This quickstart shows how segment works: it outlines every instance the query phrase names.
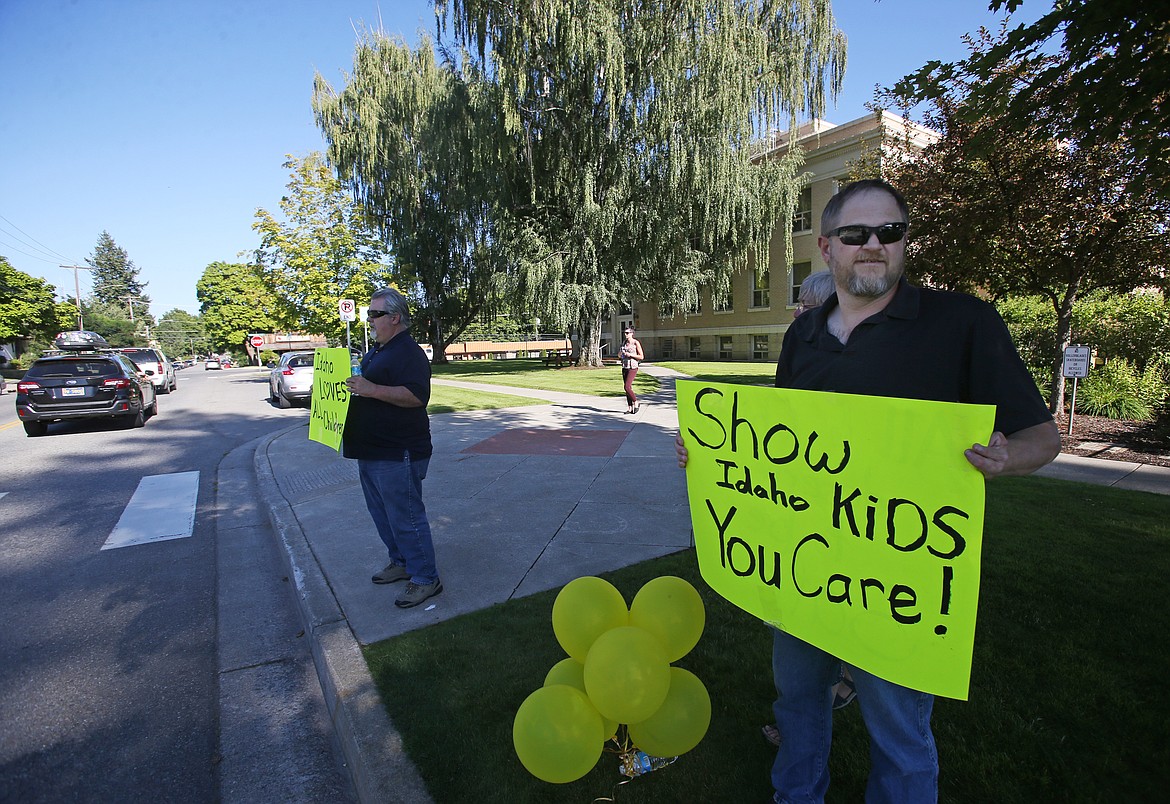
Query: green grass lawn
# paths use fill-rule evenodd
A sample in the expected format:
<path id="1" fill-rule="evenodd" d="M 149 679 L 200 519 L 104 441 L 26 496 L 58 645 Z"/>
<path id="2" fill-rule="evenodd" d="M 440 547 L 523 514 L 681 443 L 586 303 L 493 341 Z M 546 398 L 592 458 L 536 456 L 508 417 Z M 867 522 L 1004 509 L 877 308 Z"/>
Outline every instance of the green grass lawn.
<path id="1" fill-rule="evenodd" d="M 430 415 L 476 410 L 546 404 L 548 402 L 537 398 L 516 396 L 511 394 L 487 392 L 433 384 L 431 388 L 431 395 L 427 410 Z"/>
<path id="2" fill-rule="evenodd" d="M 663 361 L 655 364 L 706 381 L 770 386 L 774 384 L 776 369 L 776 361 L 754 362 L 690 361 Z"/>
<path id="3" fill-rule="evenodd" d="M 624 391 L 620 366 L 606 366 L 602 368 L 546 367 L 537 359 L 518 358 L 503 360 L 467 360 L 432 366 L 433 376 L 437 378 L 564 392 L 604 397 L 623 397 Z M 658 380 L 647 374 L 640 372 L 635 381 L 635 390 L 639 395 L 648 394 L 658 389 Z"/>
<path id="4" fill-rule="evenodd" d="M 1170 694 L 1162 683 L 1170 621 L 1165 603 L 1170 593 L 1170 497 L 1035 478 L 1013 478 L 989 483 L 980 610 L 969 702 L 938 699 L 933 720 L 941 763 L 941 802 L 1151 801 L 1160 798 L 1170 781 Z M 700 645 L 679 662 L 705 683 L 714 705 L 710 729 L 701 744 L 669 767 L 622 786 L 615 755 L 606 753 L 586 777 L 566 785 L 551 785 L 531 777 L 515 757 L 510 733 L 516 709 L 563 654 L 552 632 L 551 607 L 558 589 L 514 601 L 367 647 L 366 657 L 387 708 L 436 802 L 588 802 L 607 795 L 620 802 L 761 802 L 770 800 L 769 770 L 774 752 L 759 733 L 771 716 L 771 639 L 766 626 L 713 594 L 698 575 L 692 550 L 605 575 L 630 600 L 647 579 L 669 574 L 687 578 L 705 599 L 707 621 Z M 868 763 L 868 739 L 856 704 L 836 713 L 829 802 L 862 801 Z"/>

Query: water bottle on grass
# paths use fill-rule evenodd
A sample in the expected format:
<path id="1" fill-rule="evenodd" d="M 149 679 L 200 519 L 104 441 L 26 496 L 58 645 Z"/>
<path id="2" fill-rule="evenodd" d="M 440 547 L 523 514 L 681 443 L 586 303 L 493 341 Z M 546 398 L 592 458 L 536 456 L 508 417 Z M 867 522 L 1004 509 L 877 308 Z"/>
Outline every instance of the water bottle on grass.
<path id="1" fill-rule="evenodd" d="M 667 766 L 676 761 L 678 757 L 659 757 L 651 756 L 640 750 L 625 753 L 620 756 L 620 768 L 623 775 L 633 778 Z"/>

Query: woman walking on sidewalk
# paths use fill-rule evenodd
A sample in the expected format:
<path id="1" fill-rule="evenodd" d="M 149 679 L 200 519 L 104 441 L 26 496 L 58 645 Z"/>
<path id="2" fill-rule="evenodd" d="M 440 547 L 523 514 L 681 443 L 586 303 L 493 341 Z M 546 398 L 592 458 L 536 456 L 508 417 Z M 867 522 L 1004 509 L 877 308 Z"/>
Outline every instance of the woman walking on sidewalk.
<path id="1" fill-rule="evenodd" d="M 627 414 L 637 413 L 639 408 L 637 397 L 633 388 L 633 383 L 640 364 L 644 359 L 644 354 L 641 344 L 634 336 L 634 330 L 631 326 L 624 330 L 625 341 L 620 350 L 621 365 L 625 392 L 628 407 Z"/>

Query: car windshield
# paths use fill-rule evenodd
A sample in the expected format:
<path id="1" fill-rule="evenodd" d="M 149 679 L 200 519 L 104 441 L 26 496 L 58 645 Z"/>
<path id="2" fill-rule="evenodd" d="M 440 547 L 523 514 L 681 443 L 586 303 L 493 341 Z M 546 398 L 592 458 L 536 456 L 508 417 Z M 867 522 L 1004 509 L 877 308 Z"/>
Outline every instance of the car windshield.
<path id="1" fill-rule="evenodd" d="M 298 356 L 292 358 L 288 361 L 288 365 L 292 368 L 313 367 L 313 356 Z"/>
<path id="2" fill-rule="evenodd" d="M 121 376 L 122 372 L 117 363 L 109 360 L 66 360 L 35 363 L 31 366 L 26 376 L 31 379 L 70 378 L 104 378 Z"/>

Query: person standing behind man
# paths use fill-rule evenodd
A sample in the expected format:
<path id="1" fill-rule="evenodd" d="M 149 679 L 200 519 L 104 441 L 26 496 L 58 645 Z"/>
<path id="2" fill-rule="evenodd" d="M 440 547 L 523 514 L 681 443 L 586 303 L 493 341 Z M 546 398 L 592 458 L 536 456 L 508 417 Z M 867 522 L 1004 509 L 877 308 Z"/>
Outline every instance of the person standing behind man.
<path id="1" fill-rule="evenodd" d="M 633 385 L 640 364 L 644 359 L 644 354 L 641 343 L 634 337 L 635 331 L 631 326 L 624 329 L 625 341 L 620 350 L 620 355 L 625 393 L 628 407 L 627 414 L 637 413 L 639 408 L 638 401 Z"/>
<path id="2" fill-rule="evenodd" d="M 443 590 L 436 566 L 432 535 L 421 492 L 432 452 L 427 406 L 431 387 L 431 367 L 426 355 L 408 331 L 411 323 L 407 301 L 396 289 L 385 287 L 373 292 L 367 314 L 376 342 L 361 362 L 361 374 L 347 378 L 346 385 L 351 393 L 342 441 L 344 457 L 357 459 L 362 490 L 373 522 L 388 552 L 389 563 L 371 578 L 375 584 L 388 584 L 404 580 L 408 582 L 394 604 L 402 609 L 416 606 Z"/>
<path id="3" fill-rule="evenodd" d="M 777 387 L 913 399 L 996 405 L 994 430 L 986 444 L 975 444 L 964 451 L 965 459 L 987 478 L 1028 474 L 1050 462 L 1060 451 L 1060 433 L 996 310 L 989 304 L 971 296 L 910 286 L 903 277 L 908 211 L 903 195 L 883 180 L 866 180 L 847 185 L 828 202 L 821 219 L 820 251 L 834 278 L 836 294 L 795 321 L 785 334 L 776 374 Z M 781 741 L 772 770 L 775 802 L 823 802 L 829 785 L 829 760 L 832 732 L 832 691 L 842 660 L 781 630 L 773 629 L 773 670 L 777 696 L 774 711 Z M 871 767 L 866 787 L 866 804 L 917 804 L 937 801 L 939 763 L 930 723 L 934 696 L 891 682 L 850 665 L 862 716 L 871 739 Z M 685 467 L 689 453 L 681 436 L 675 441 L 679 465 Z"/>

